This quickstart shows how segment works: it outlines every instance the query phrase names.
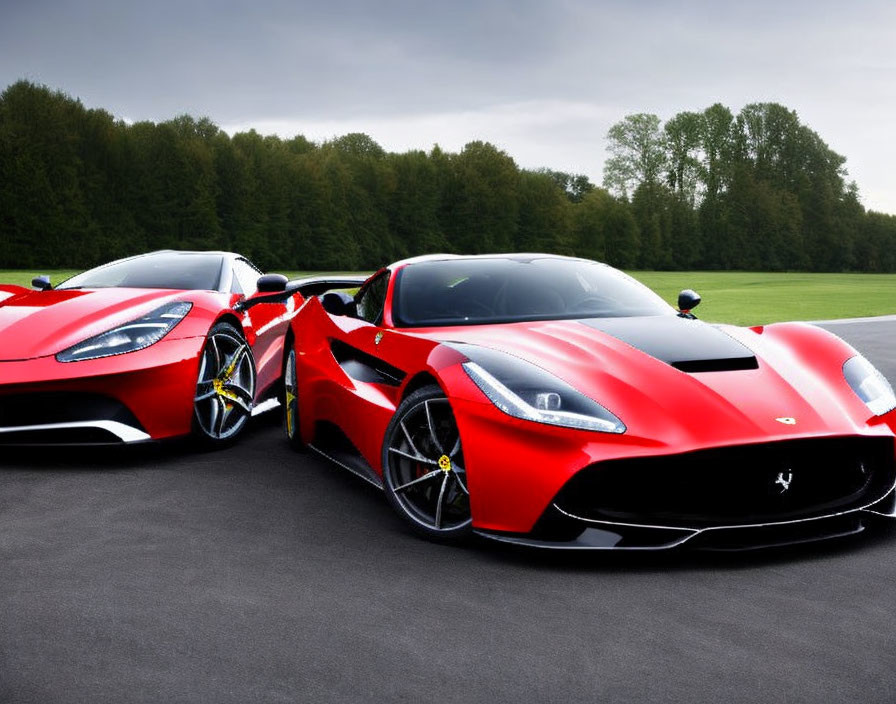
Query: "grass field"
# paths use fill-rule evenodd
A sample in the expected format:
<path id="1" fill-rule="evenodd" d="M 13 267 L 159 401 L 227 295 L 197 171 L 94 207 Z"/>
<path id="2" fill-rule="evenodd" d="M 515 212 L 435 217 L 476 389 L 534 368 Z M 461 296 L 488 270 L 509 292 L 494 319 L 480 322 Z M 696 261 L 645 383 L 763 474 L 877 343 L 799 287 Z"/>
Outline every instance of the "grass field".
<path id="1" fill-rule="evenodd" d="M 789 320 L 821 320 L 896 314 L 896 274 L 830 274 L 796 273 L 708 272 L 629 272 L 674 305 L 679 291 L 684 288 L 692 288 L 701 294 L 703 301 L 695 313 L 703 319 L 715 322 L 728 322 L 741 325 L 761 324 Z"/>
<path id="2" fill-rule="evenodd" d="M 829 274 L 795 273 L 707 272 L 670 272 L 636 271 L 630 273 L 674 305 L 679 291 L 684 288 L 692 288 L 701 294 L 703 301 L 696 312 L 701 319 L 714 322 L 727 322 L 743 325 L 761 324 L 789 320 L 816 320 L 896 314 L 896 274 Z M 0 283 L 14 283 L 29 287 L 32 276 L 48 273 L 55 284 L 78 272 L 70 270 L 16 271 L 0 270 Z M 292 279 L 315 272 L 283 272 Z"/>

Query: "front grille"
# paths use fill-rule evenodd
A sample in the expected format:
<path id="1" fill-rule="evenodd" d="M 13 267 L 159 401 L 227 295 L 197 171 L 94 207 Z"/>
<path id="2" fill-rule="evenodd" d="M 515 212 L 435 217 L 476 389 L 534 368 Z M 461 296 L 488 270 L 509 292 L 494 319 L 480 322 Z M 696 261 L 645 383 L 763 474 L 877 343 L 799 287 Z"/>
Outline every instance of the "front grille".
<path id="1" fill-rule="evenodd" d="M 142 427 L 129 409 L 116 399 L 99 394 L 79 392 L 39 392 L 41 393 L 0 395 L 0 426 L 22 426 L 55 423 L 101 420 L 111 420 L 123 423 L 142 430 Z"/>
<path id="2" fill-rule="evenodd" d="M 5 428 L 77 422 L 88 422 L 104 420 L 114 421 L 142 431 L 143 427 L 131 411 L 118 400 L 99 394 L 79 392 L 40 392 L 29 394 L 16 394 L 0 395 L 0 427 Z M 23 430 L 0 433 L 0 445 L 29 444 L 82 444 L 121 442 L 121 438 L 109 431 L 96 428 L 57 428 L 53 429 Z"/>
<path id="3" fill-rule="evenodd" d="M 893 438 L 848 437 L 844 438 L 818 438 L 711 449 L 682 454 L 607 461 L 586 467 L 574 476 L 555 498 L 555 504 L 568 513 L 588 519 L 655 525 L 702 527 L 714 525 L 733 525 L 791 520 L 858 508 L 884 496 L 896 481 L 896 462 Z"/>

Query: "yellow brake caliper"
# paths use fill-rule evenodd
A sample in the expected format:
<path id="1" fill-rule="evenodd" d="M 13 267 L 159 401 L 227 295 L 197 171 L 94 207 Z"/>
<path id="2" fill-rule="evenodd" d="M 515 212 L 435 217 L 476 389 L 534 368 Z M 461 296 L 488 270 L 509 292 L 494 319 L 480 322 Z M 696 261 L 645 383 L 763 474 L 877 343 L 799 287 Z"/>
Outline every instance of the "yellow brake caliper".
<path id="1" fill-rule="evenodd" d="M 235 370 L 237 362 L 237 354 L 234 354 L 234 358 L 225 370 L 217 377 L 212 381 L 213 387 L 218 395 L 223 398 L 233 401 L 239 401 L 238 397 L 232 392 L 224 388 L 225 384 L 230 381 Z M 228 404 L 227 408 L 229 411 L 233 404 Z"/>
<path id="2" fill-rule="evenodd" d="M 285 393 L 286 407 L 287 435 L 292 438 L 293 432 L 293 403 L 297 397 L 287 387 Z"/>

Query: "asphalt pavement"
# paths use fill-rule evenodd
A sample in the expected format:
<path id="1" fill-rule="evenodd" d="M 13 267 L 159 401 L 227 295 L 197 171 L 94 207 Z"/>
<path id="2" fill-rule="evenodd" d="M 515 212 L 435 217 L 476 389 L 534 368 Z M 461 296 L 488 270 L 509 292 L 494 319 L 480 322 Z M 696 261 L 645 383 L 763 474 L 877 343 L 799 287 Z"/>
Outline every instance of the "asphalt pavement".
<path id="1" fill-rule="evenodd" d="M 408 532 L 375 488 L 313 456 L 291 452 L 276 426 L 261 418 L 234 449 L 204 455 L 179 444 L 114 451 L 5 451 L 0 458 L 0 702 L 213 702 L 668 702 L 895 702 L 896 698 L 896 529 L 886 528 L 842 541 L 761 553 L 632 555 L 537 553 L 484 543 L 449 548 L 424 542 Z M 830 324 L 896 383 L 896 320 Z"/>

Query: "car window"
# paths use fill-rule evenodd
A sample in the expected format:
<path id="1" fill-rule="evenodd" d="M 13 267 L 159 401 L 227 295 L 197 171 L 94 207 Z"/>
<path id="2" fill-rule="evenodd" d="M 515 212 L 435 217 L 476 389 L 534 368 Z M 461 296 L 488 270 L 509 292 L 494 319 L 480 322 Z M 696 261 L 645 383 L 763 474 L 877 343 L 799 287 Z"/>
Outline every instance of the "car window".
<path id="1" fill-rule="evenodd" d="M 649 289 L 625 274 L 608 266 L 584 260 L 543 257 L 529 259 L 496 257 L 491 258 L 442 260 L 413 263 L 400 270 L 396 281 L 392 314 L 395 325 L 409 327 L 479 324 L 515 321 L 665 315 L 674 313 L 673 309 Z"/>
<path id="2" fill-rule="evenodd" d="M 372 323 L 377 324 L 381 323 L 389 277 L 387 272 L 385 272 L 362 289 L 357 300 L 357 307 L 358 317 Z"/>
<path id="3" fill-rule="evenodd" d="M 60 289 L 83 288 L 106 288 L 117 287 L 195 290 L 217 290 L 221 277 L 223 258 L 221 254 L 159 252 L 117 261 L 92 269 L 68 279 L 56 287 Z"/>
<path id="4" fill-rule="evenodd" d="M 236 293 L 242 293 L 249 296 L 255 293 L 258 278 L 262 275 L 262 272 L 249 262 L 242 258 L 238 258 L 233 261 L 233 271 L 234 277 L 231 289 Z"/>

